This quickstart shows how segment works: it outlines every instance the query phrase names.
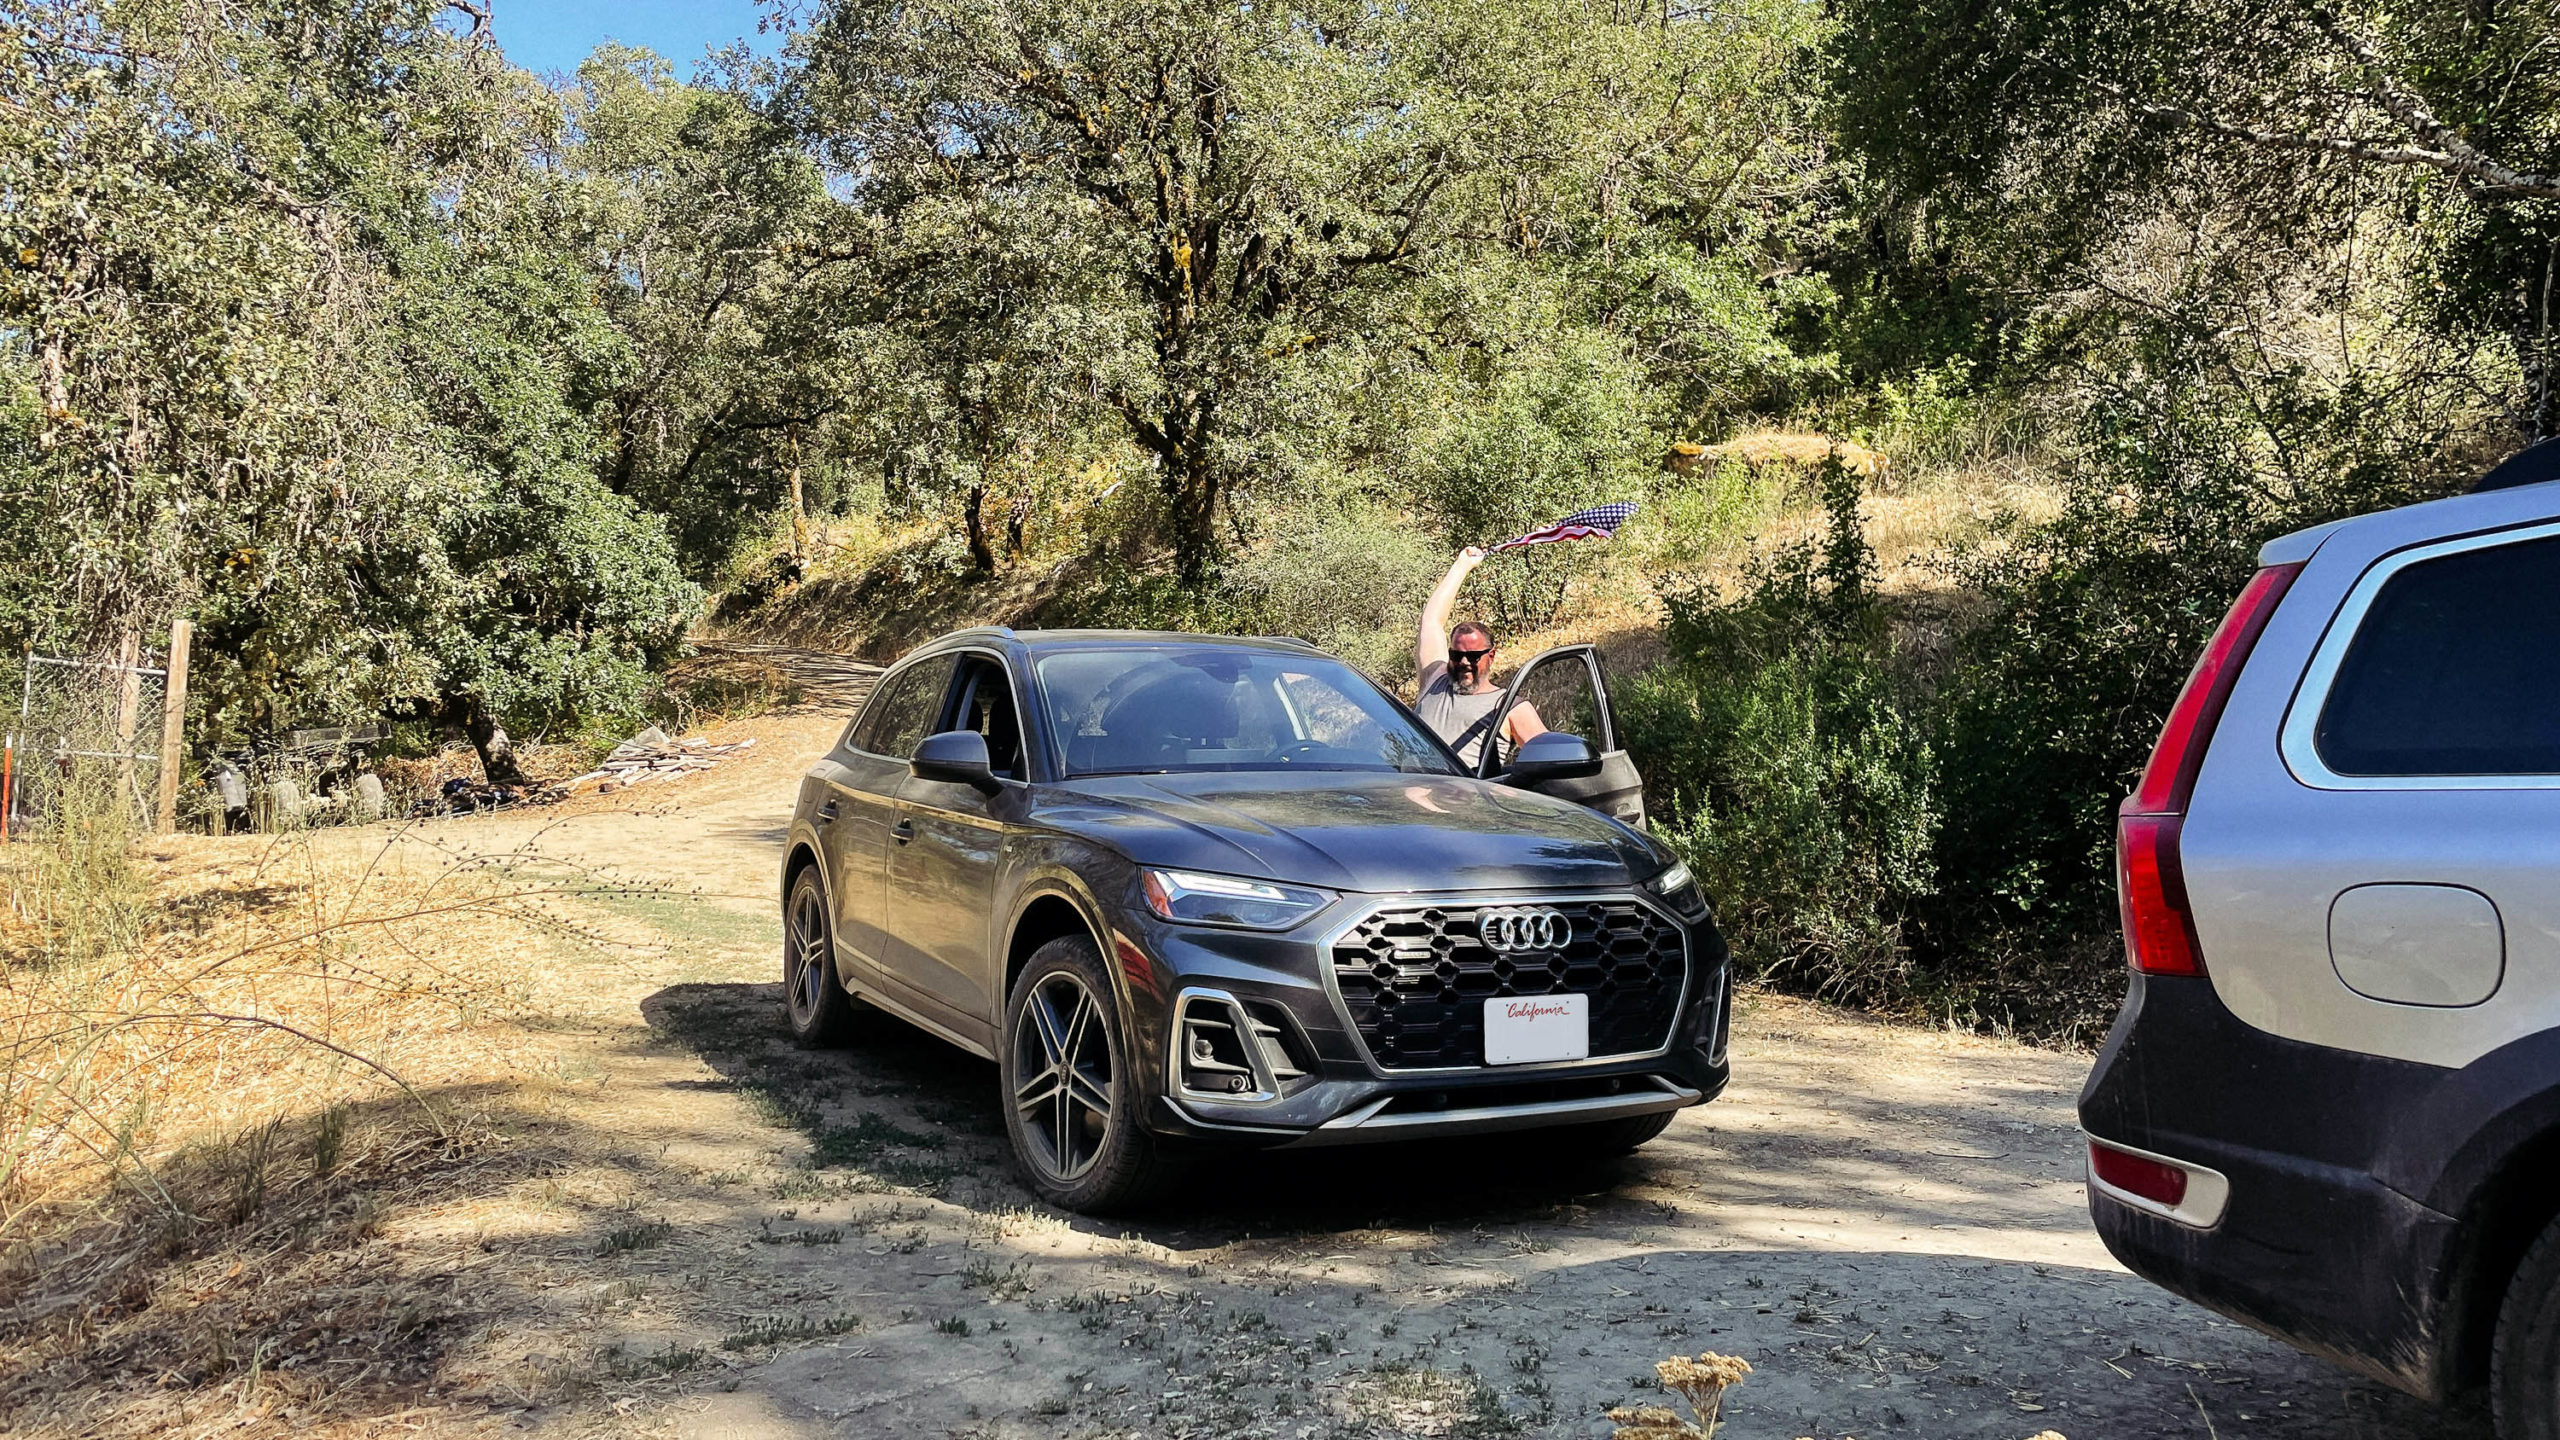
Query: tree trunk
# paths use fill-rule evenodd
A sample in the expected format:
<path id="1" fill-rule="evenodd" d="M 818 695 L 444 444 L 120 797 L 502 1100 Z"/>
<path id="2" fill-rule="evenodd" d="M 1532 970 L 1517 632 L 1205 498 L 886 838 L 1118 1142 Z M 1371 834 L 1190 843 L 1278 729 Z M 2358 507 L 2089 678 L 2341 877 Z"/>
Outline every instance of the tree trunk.
<path id="1" fill-rule="evenodd" d="M 2560 386 L 2555 385 L 2555 369 L 2560 369 L 2560 338 L 2553 333 L 2555 282 L 2560 280 L 2560 238 L 2555 238 L 2547 250 L 2545 269 L 2541 282 L 2536 328 L 2530 339 L 2519 336 L 2517 347 L 2524 364 L 2528 409 L 2525 426 L 2528 445 L 2560 433 Z"/>
<path id="2" fill-rule="evenodd" d="M 1160 425 L 1143 427 L 1138 438 L 1157 455 L 1160 465 L 1159 485 L 1167 506 L 1168 534 L 1174 548 L 1178 576 L 1185 588 L 1196 588 L 1211 580 L 1221 554 L 1216 522 L 1219 483 L 1210 436 L 1212 417 L 1208 406 L 1196 403 L 1168 406 Z"/>
<path id="3" fill-rule="evenodd" d="M 805 559 L 807 531 L 800 444 L 798 429 L 794 425 L 789 436 L 792 458 L 789 474 L 789 499 L 791 530 L 791 555 L 794 561 Z"/>
<path id="4" fill-rule="evenodd" d="M 964 520 L 967 548 L 972 561 L 982 574 L 992 575 L 996 569 L 996 560 L 988 539 L 984 510 L 987 486 L 981 481 L 971 485 L 966 493 L 964 505 Z"/>
<path id="5" fill-rule="evenodd" d="M 1202 448 L 1185 447 L 1179 467 L 1168 465 L 1163 482 L 1169 507 L 1177 570 L 1181 582 L 1186 588 L 1202 586 L 1212 578 L 1221 552 L 1216 527 L 1217 477 Z"/>
<path id="6" fill-rule="evenodd" d="M 475 748 L 486 779 L 490 784 L 522 786 L 528 783 L 528 778 L 519 764 L 510 737 L 476 696 L 447 697 L 445 708 L 447 722 L 459 725 Z"/>

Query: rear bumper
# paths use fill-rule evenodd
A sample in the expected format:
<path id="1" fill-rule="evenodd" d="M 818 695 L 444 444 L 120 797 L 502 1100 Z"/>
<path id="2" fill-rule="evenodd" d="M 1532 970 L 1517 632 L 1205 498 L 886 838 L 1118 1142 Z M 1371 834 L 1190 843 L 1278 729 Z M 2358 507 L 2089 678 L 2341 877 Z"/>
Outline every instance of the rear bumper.
<path id="1" fill-rule="evenodd" d="M 2208 1229 L 2147 1212 L 2091 1185 L 2091 1219 L 2110 1251 L 2131 1270 L 2164 1287 L 2351 1370 L 2432 1400 L 2449 1391 L 2448 1318 L 2460 1252 L 2458 1223 L 2373 1177 L 2381 1136 L 2429 1082 L 2427 1068 L 2280 1039 L 2232 1017 L 2206 981 L 2139 976 L 2079 1103 L 2083 1126 L 2091 1137 L 2220 1172 L 2229 1181 L 2228 1201 Z"/>

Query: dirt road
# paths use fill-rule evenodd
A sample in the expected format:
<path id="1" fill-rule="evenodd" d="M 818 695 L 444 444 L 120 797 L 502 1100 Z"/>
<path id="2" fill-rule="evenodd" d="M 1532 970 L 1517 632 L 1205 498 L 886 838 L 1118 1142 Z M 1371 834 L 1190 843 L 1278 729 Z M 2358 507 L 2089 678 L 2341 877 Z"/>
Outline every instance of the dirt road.
<path id="1" fill-rule="evenodd" d="M 1735 1030 L 1733 1086 L 1631 1159 L 1597 1172 L 1558 1169 L 1531 1135 L 1461 1146 L 1232 1158 L 1208 1167 L 1164 1213 L 1137 1223 L 1087 1221 L 1038 1207 L 1008 1174 L 993 1067 L 878 1018 L 849 1050 L 800 1052 L 777 1036 L 775 872 L 796 775 L 842 724 L 839 710 L 815 709 L 714 732 L 760 739 L 750 758 L 631 797 L 438 827 L 441 844 L 493 854 L 533 849 L 663 886 L 595 900 L 605 923 L 662 939 L 656 958 L 600 967 L 581 1062 L 563 1067 L 552 1105 L 584 1134 L 595 1163 L 471 1214 L 472 1232 L 545 1317 L 487 1338 L 453 1386 L 521 1399 L 516 1423 L 538 1429 L 707 1436 L 1216 1437 L 1603 1436 L 1607 1406 L 1665 1401 L 1650 1378 L 1656 1359 L 1708 1349 L 1746 1357 L 1757 1372 L 1728 1398 L 1726 1437 L 1819 1437 L 2436 1437 L 2485 1437 L 2477 1416 L 2440 1414 L 2334 1371 L 2128 1276 L 2088 1231 L 2071 1106 L 2087 1057 L 1886 1025 L 1768 994 L 1747 996 Z"/>

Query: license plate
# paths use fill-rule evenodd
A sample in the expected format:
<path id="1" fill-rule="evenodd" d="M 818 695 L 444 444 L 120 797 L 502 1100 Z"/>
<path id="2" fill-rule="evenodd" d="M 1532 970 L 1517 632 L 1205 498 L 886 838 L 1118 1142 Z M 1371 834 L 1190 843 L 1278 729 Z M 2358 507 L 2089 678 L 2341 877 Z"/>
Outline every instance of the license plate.
<path id="1" fill-rule="evenodd" d="M 1483 1020 L 1486 1064 L 1501 1065 L 1581 1059 L 1589 1055 L 1587 995 L 1569 994 L 1533 997 L 1497 998 L 1486 1001 Z"/>

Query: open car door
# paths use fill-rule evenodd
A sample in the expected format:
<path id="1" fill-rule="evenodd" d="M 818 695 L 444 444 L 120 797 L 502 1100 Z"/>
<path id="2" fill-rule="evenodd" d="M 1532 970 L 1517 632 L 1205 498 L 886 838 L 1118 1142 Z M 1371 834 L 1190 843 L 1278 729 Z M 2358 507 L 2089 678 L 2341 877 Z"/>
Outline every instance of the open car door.
<path id="1" fill-rule="evenodd" d="M 1492 742 L 1485 745 L 1479 774 L 1500 781 L 1509 763 L 1511 748 L 1505 730 L 1512 709 L 1529 703 L 1546 729 L 1584 736 L 1601 760 L 1599 773 L 1581 778 L 1547 780 L 1525 787 L 1591 807 L 1641 829 L 1646 820 L 1641 776 L 1619 742 L 1602 668 L 1593 645 L 1578 644 L 1554 648 L 1537 654 L 1516 673 L 1497 711 Z"/>

